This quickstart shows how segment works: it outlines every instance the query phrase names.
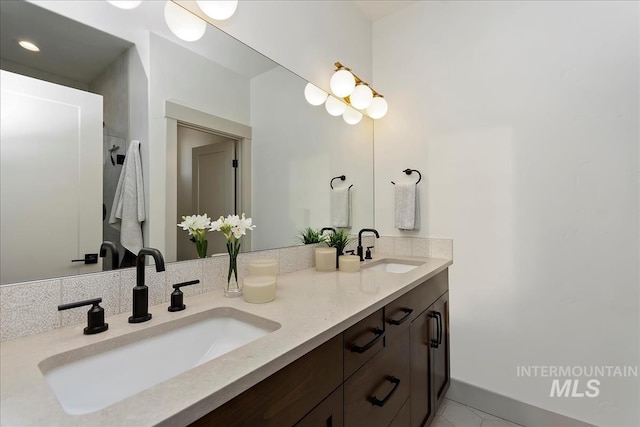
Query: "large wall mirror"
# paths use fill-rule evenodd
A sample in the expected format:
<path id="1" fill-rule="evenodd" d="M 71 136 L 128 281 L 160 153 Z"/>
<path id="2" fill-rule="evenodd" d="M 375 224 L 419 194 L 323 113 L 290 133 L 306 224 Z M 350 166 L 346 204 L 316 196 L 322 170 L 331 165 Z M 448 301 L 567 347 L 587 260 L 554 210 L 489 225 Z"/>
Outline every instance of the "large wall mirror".
<path id="1" fill-rule="evenodd" d="M 243 244 L 248 251 L 295 245 L 297 232 L 306 227 L 330 227 L 330 180 L 344 174 L 346 181 L 336 180 L 334 186 L 351 186 L 351 230 L 373 225 L 373 122 L 366 117 L 355 126 L 306 103 L 303 93 L 306 81 L 209 24 L 202 39 L 188 43 L 173 35 L 164 21 L 164 1 L 143 2 L 136 10 L 121 10 L 104 1 L 0 1 L 1 29 L 2 107 L 1 170 L 1 284 L 73 275 L 111 268 L 110 252 L 96 264 L 70 262 L 98 252 L 102 241 L 116 242 L 122 259 L 121 232 L 109 224 L 117 184 L 134 139 L 140 141 L 144 208 L 143 245 L 159 248 L 169 262 L 196 258 L 196 251 L 186 232 L 177 227 L 181 215 L 208 213 L 209 217 L 246 212 L 257 226 Z M 224 252 L 221 233 L 209 233 L 209 253 Z M 39 44 L 40 52 L 26 51 L 16 43 L 21 40 Z"/>

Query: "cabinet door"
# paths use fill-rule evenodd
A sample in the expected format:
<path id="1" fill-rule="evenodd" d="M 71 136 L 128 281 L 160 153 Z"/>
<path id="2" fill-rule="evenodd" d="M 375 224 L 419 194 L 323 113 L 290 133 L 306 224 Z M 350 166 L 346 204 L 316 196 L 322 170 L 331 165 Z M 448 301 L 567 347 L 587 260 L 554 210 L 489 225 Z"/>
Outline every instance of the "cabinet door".
<path id="1" fill-rule="evenodd" d="M 431 308 L 432 313 L 436 318 L 438 334 L 437 338 L 437 345 L 432 346 L 434 389 L 433 387 L 436 403 L 436 408 L 440 404 L 445 395 L 449 385 L 450 373 L 449 359 L 450 355 L 449 332 L 449 301 L 447 292 L 438 299 Z"/>
<path id="2" fill-rule="evenodd" d="M 343 427 L 344 423 L 343 408 L 343 387 L 342 385 L 337 389 L 319 405 L 302 419 L 295 427 Z"/>
<path id="3" fill-rule="evenodd" d="M 433 339 L 435 334 L 435 316 L 430 309 L 420 314 L 411 324 L 410 328 L 411 368 L 411 427 L 417 427 L 422 426 L 434 416 L 434 401 L 432 398 L 432 379 L 431 360 Z"/>
<path id="4" fill-rule="evenodd" d="M 409 331 L 408 329 L 393 343 L 379 352 L 344 383 L 344 421 L 346 427 L 388 427 L 410 395 L 410 368 L 409 363 L 410 341 Z"/>

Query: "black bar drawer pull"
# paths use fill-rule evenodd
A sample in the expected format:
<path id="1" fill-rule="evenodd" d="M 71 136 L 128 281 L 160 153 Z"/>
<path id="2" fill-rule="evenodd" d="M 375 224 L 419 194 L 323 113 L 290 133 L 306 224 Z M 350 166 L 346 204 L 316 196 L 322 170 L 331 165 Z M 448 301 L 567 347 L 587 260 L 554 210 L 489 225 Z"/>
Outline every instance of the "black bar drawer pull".
<path id="1" fill-rule="evenodd" d="M 397 378 L 393 376 L 387 376 L 385 379 L 393 384 L 393 386 L 389 393 L 381 400 L 378 399 L 374 396 L 371 397 L 371 401 L 372 405 L 376 406 L 383 407 L 384 405 L 391 397 L 396 390 L 400 383 L 400 379 Z"/>
<path id="2" fill-rule="evenodd" d="M 390 318 L 388 321 L 389 324 L 394 325 L 400 325 L 406 321 L 414 310 L 410 308 L 402 308 L 401 311 L 402 311 L 406 314 L 403 317 L 397 320 Z"/>
<path id="3" fill-rule="evenodd" d="M 350 351 L 358 353 L 363 353 L 375 345 L 384 335 L 384 330 L 379 328 L 375 328 L 374 333 L 376 336 L 370 341 L 363 346 L 359 346 L 354 343 L 351 344 Z"/>

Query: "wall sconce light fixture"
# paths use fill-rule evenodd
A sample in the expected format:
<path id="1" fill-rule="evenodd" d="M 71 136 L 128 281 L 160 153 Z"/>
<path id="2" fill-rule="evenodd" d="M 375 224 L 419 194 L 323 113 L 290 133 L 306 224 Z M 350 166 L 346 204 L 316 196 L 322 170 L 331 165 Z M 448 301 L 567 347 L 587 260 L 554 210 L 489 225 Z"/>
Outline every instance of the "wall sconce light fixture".
<path id="1" fill-rule="evenodd" d="M 362 120 L 363 110 L 371 119 L 379 119 L 385 116 L 388 110 L 388 105 L 382 94 L 378 92 L 352 72 L 349 68 L 344 67 L 339 61 L 335 63 L 336 70 L 330 80 L 331 95 L 310 83 L 306 85 L 304 93 L 306 99 L 311 105 L 318 106 L 324 103 L 327 111 L 330 115 L 337 116 L 342 115 L 346 123 L 355 124 Z"/>

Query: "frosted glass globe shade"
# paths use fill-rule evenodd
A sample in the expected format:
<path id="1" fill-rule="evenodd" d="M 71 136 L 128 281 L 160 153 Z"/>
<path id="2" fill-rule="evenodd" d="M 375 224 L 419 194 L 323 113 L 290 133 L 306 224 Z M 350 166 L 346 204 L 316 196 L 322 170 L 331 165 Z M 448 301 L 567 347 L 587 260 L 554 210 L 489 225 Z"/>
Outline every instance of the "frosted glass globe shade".
<path id="1" fill-rule="evenodd" d="M 115 6 L 122 9 L 133 9 L 139 6 L 142 2 L 142 0 L 108 0 L 108 2 L 114 6 Z"/>
<path id="2" fill-rule="evenodd" d="M 304 94 L 306 99 L 308 103 L 314 106 L 318 106 L 324 103 L 327 98 L 328 94 L 324 91 L 311 83 L 307 83 L 305 87 Z"/>
<path id="3" fill-rule="evenodd" d="M 326 100 L 325 105 L 326 110 L 329 114 L 333 116 L 337 116 L 342 115 L 345 111 L 347 107 L 344 103 L 332 96 L 328 96 Z"/>
<path id="4" fill-rule="evenodd" d="M 201 0 L 197 0 L 197 4 L 204 13 L 210 17 L 217 20 L 224 20 L 230 18 L 235 12 L 237 8 L 238 4 L 238 0 L 228 1 L 221 1 Z"/>
<path id="5" fill-rule="evenodd" d="M 184 9 L 171 1 L 167 1 L 164 12 L 166 22 L 171 31 L 179 38 L 186 41 L 195 41 L 199 39 L 204 35 L 206 28 L 206 22 L 194 15 Z"/>
<path id="6" fill-rule="evenodd" d="M 366 110 L 368 115 L 373 119 L 377 119 L 381 118 L 386 115 L 388 109 L 388 105 L 385 99 L 376 95 L 372 101 L 370 106 Z"/>
<path id="7" fill-rule="evenodd" d="M 373 93 L 369 86 L 362 84 L 356 86 L 350 96 L 350 102 L 353 107 L 357 109 L 362 110 L 366 109 L 371 103 L 373 99 Z"/>
<path id="8" fill-rule="evenodd" d="M 343 118 L 346 123 L 353 125 L 359 123 L 363 116 L 360 112 L 350 107 L 349 107 L 344 111 L 343 116 Z"/>
<path id="9" fill-rule="evenodd" d="M 350 95 L 355 87 L 355 79 L 352 73 L 347 70 L 343 69 L 335 72 L 330 80 L 330 88 L 332 92 L 336 97 L 343 98 Z"/>

